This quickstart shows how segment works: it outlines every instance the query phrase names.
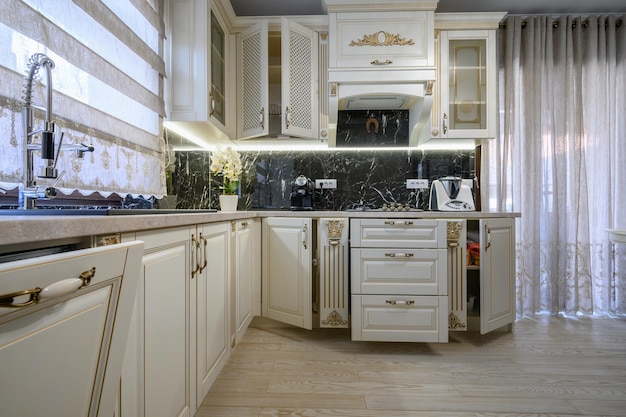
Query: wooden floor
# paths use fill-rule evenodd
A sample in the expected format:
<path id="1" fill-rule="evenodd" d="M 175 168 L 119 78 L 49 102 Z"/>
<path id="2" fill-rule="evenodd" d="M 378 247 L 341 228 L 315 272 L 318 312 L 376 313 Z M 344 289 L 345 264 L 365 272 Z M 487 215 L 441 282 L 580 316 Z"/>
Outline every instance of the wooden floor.
<path id="1" fill-rule="evenodd" d="M 555 318 L 541 316 L 517 321 L 514 334 L 502 332 L 482 336 L 476 333 L 453 333 L 448 344 L 386 343 L 351 342 L 348 331 L 335 329 L 301 330 L 265 320 L 255 319 L 199 410 L 198 417 L 322 417 L 400 417 L 597 416 L 626 416 L 626 319 Z"/>

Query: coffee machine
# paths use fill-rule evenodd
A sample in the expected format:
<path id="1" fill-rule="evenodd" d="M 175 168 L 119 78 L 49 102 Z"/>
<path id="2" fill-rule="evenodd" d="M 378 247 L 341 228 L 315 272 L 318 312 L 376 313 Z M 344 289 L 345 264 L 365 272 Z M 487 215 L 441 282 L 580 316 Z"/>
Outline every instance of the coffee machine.
<path id="1" fill-rule="evenodd" d="M 313 183 L 310 179 L 303 175 L 299 175 L 292 183 L 292 190 L 290 196 L 290 206 L 291 210 L 312 210 L 314 187 Z"/>
<path id="2" fill-rule="evenodd" d="M 462 179 L 458 177 L 448 176 L 433 181 L 431 187 L 430 194 L 429 209 L 437 211 L 475 211 L 475 205 L 472 191 L 473 179 Z"/>

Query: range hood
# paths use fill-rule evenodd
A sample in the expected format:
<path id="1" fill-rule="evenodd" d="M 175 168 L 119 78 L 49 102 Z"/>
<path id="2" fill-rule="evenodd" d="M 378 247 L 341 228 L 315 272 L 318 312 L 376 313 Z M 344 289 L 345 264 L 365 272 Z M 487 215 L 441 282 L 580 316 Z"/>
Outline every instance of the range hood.
<path id="1" fill-rule="evenodd" d="M 342 73 L 340 78 L 331 71 L 329 79 L 336 81 L 331 82 L 329 104 L 328 147 L 335 147 L 340 146 L 337 140 L 337 124 L 340 111 L 378 111 L 407 110 L 409 115 L 409 147 L 416 147 L 420 141 L 422 135 L 430 135 L 430 118 L 433 100 L 433 92 L 435 75 L 433 70 L 424 72 L 415 70 L 409 79 L 388 79 L 383 82 L 371 80 L 369 82 L 362 78 L 362 72 L 351 76 L 346 73 Z M 387 74 L 379 73 L 380 79 L 385 79 L 389 72 Z"/>

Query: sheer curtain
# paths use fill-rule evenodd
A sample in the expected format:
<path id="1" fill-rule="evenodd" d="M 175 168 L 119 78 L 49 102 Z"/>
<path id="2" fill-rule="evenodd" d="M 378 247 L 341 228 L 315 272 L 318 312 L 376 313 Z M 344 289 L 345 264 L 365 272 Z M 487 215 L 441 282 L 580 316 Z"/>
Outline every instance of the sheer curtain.
<path id="1" fill-rule="evenodd" d="M 626 245 L 610 243 L 606 229 L 626 229 L 626 30 L 620 16 L 571 17 L 536 16 L 527 18 L 511 16 L 499 33 L 499 90 L 500 130 L 499 137 L 484 147 L 483 170 L 487 187 L 484 204 L 493 209 L 522 212 L 517 226 L 517 316 L 530 316 L 540 312 L 595 315 L 626 314 Z"/>

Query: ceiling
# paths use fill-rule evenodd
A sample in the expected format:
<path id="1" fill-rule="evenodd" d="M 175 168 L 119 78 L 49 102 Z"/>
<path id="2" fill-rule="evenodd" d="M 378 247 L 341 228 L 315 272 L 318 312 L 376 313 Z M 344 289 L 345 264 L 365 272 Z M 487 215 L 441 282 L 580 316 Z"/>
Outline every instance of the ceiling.
<path id="1" fill-rule="evenodd" d="M 560 13 L 581 14 L 626 13 L 626 1 L 618 0 L 482 0 L 478 1 L 464 0 L 439 0 L 436 12 L 505 12 L 524 15 L 533 14 L 556 14 Z M 325 15 L 324 0 L 230 0 L 233 10 L 237 16 L 278 16 L 301 15 Z"/>

